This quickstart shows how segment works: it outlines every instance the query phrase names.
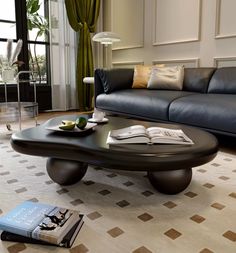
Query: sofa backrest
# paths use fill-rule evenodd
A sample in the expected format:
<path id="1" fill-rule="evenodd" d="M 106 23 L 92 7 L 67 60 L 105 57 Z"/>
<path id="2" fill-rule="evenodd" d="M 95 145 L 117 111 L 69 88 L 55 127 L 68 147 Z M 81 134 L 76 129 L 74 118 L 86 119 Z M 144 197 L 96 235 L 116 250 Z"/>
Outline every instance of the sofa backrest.
<path id="1" fill-rule="evenodd" d="M 218 69 L 217 69 L 211 79 L 208 89 L 208 93 L 215 93 L 232 94 L 236 94 L 236 67 L 223 67 Z"/>
<path id="2" fill-rule="evenodd" d="M 196 92 L 205 93 L 207 92 L 208 86 L 211 79 L 216 69 L 217 68 L 185 68 L 184 71 L 184 77 L 183 90 Z"/>

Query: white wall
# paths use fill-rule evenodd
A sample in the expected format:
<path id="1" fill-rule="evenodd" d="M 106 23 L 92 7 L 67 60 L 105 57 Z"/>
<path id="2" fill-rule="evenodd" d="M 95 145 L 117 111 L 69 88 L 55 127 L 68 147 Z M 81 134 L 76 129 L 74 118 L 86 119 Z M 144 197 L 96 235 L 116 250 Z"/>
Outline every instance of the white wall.
<path id="1" fill-rule="evenodd" d="M 110 30 L 118 33 L 121 37 L 122 41 L 113 45 L 112 61 L 114 67 L 131 67 L 137 64 L 150 64 L 163 62 L 169 65 L 183 64 L 188 67 L 193 67 L 198 66 L 202 67 L 213 66 L 236 66 L 236 17 L 235 13 L 236 7 L 236 0 L 104 0 L 103 16 L 104 30 Z"/>

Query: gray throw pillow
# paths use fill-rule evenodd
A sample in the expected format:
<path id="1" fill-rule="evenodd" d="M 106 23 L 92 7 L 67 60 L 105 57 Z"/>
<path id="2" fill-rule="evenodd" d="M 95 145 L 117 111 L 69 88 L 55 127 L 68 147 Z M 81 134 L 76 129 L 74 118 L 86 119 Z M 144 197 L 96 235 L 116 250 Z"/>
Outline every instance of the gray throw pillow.
<path id="1" fill-rule="evenodd" d="M 184 67 L 182 66 L 172 66 L 168 67 L 153 67 L 151 73 L 150 78 L 148 82 L 147 88 L 150 89 L 157 89 L 176 90 L 182 90 L 183 86 L 184 72 Z"/>

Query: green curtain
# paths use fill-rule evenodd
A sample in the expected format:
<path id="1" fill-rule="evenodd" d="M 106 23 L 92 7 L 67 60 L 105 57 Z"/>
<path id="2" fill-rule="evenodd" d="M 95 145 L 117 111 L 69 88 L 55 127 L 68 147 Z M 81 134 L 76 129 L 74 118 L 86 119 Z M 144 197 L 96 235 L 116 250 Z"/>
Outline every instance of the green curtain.
<path id="1" fill-rule="evenodd" d="M 83 83 L 83 77 L 90 77 L 94 76 L 93 55 L 91 43 L 90 33 L 95 32 L 95 28 L 99 14 L 100 4 L 100 0 L 65 0 L 65 3 L 68 19 L 71 26 L 75 31 L 79 33 L 79 40 L 77 56 L 76 76 L 77 86 L 79 105 L 80 111 L 85 110 L 90 110 L 91 108 L 93 93 L 94 89 L 93 85 L 87 85 Z"/>

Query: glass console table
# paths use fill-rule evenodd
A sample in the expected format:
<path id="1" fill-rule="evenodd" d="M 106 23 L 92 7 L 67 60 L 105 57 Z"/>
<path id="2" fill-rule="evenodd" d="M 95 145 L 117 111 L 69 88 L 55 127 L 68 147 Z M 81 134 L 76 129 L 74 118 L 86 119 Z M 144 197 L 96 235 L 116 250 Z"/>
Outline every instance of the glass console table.
<path id="1" fill-rule="evenodd" d="M 35 120 L 35 125 L 37 125 L 38 107 L 36 92 L 36 80 L 33 78 L 30 80 L 21 80 L 20 77 L 23 74 L 29 74 L 33 77 L 33 75 L 32 71 L 20 71 L 16 76 L 15 80 L 17 88 L 17 101 L 15 102 L 8 102 L 7 93 L 7 83 L 2 81 L 1 83 L 5 86 L 5 102 L 1 102 L 0 105 L 0 123 L 5 123 L 8 130 L 11 131 L 11 123 L 16 122 L 18 121 L 19 129 L 20 130 L 21 130 L 22 122 L 23 119 L 32 118 L 36 119 Z M 20 83 L 27 83 L 33 83 L 34 88 L 34 101 L 32 102 L 24 102 L 20 101 Z"/>

